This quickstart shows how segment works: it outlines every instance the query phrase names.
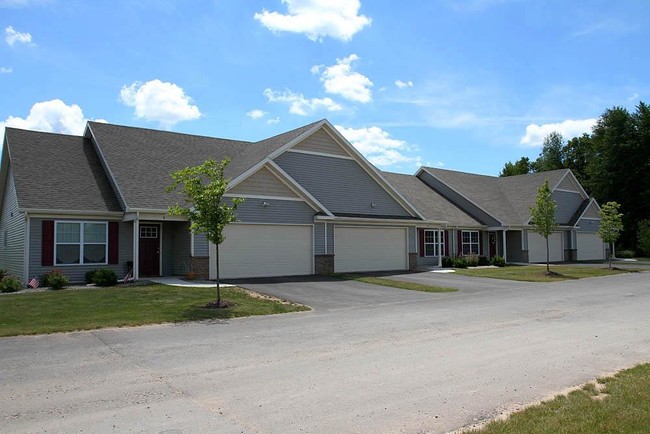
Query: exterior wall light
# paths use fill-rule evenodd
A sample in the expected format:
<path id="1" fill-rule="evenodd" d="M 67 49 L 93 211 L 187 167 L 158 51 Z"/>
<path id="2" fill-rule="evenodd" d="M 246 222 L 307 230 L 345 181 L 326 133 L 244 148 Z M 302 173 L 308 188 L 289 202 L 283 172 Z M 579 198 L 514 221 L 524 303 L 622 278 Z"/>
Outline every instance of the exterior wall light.
<path id="1" fill-rule="evenodd" d="M 261 206 L 266 208 L 267 207 L 270 205 L 267 201 L 263 201 L 261 204 Z"/>

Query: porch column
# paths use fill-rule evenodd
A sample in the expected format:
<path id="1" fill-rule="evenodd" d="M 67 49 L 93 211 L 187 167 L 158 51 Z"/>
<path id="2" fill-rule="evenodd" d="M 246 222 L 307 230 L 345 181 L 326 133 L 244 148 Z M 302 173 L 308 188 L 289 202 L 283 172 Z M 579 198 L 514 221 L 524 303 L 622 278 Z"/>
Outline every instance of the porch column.
<path id="1" fill-rule="evenodd" d="M 140 218 L 136 217 L 133 222 L 133 276 L 134 280 L 139 280 L 139 219 Z"/>
<path id="2" fill-rule="evenodd" d="M 439 229 L 438 232 L 438 267 L 442 267 L 442 239 L 443 233 L 441 229 Z"/>
<path id="3" fill-rule="evenodd" d="M 503 245 L 503 254 L 504 262 L 507 262 L 507 248 L 506 239 L 507 239 L 506 235 L 507 231 L 505 229 L 502 231 Z"/>

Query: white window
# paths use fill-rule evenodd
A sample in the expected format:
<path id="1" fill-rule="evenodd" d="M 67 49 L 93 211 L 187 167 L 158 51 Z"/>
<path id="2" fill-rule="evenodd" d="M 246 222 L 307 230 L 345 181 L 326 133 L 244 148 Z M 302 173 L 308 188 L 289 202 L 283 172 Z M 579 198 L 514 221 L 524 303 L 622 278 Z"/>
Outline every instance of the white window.
<path id="1" fill-rule="evenodd" d="M 479 253 L 479 231 L 462 231 L 462 254 L 465 255 L 475 254 L 478 255 Z"/>
<path id="2" fill-rule="evenodd" d="M 441 252 L 444 252 L 444 236 L 437 230 L 424 230 L 424 257 L 438 256 L 438 240 L 440 236 Z"/>
<path id="3" fill-rule="evenodd" d="M 107 234 L 107 223 L 103 222 L 80 222 L 58 221 L 55 224 L 55 265 L 94 264 L 107 264 L 108 251 Z"/>

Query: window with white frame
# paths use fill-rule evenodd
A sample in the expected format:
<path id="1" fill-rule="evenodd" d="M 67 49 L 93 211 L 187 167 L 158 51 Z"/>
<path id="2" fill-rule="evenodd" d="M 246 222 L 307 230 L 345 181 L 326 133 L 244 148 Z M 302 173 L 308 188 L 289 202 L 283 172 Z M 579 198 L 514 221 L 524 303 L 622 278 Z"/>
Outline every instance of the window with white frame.
<path id="1" fill-rule="evenodd" d="M 479 242 L 479 231 L 462 231 L 462 251 L 463 255 L 467 255 L 474 254 L 478 255 L 480 247 Z"/>
<path id="2" fill-rule="evenodd" d="M 85 222 L 55 221 L 55 265 L 94 264 L 107 264 L 108 250 L 108 236 L 107 232 L 108 224 L 104 222 Z"/>
<path id="3" fill-rule="evenodd" d="M 437 230 L 424 230 L 424 256 L 427 257 L 434 256 L 438 256 L 438 241 L 440 236 L 441 253 L 444 252 L 444 236 Z"/>

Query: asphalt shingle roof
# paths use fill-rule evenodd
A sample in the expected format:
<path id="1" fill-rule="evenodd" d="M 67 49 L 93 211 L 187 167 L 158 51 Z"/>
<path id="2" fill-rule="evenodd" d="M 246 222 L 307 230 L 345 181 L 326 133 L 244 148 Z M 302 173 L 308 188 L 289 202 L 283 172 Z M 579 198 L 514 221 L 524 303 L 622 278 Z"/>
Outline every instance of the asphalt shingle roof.
<path id="1" fill-rule="evenodd" d="M 121 211 L 118 200 L 113 192 L 91 142 L 82 137 L 24 130 L 6 127 L 6 138 L 10 153 L 12 169 L 20 208 L 77 211 Z"/>
<path id="2" fill-rule="evenodd" d="M 393 187 L 405 197 L 427 220 L 442 221 L 446 221 L 458 226 L 471 227 L 476 227 L 483 225 L 474 219 L 437 192 L 426 185 L 425 183 L 415 176 L 388 172 L 383 172 L 383 175 Z"/>
<path id="3" fill-rule="evenodd" d="M 497 177 L 426 167 L 422 168 L 461 194 L 505 225 L 526 225 L 530 217 L 530 207 L 534 204 L 538 189 L 545 179 L 549 179 L 549 185 L 552 189 L 569 170 L 565 169 L 508 177 Z"/>

